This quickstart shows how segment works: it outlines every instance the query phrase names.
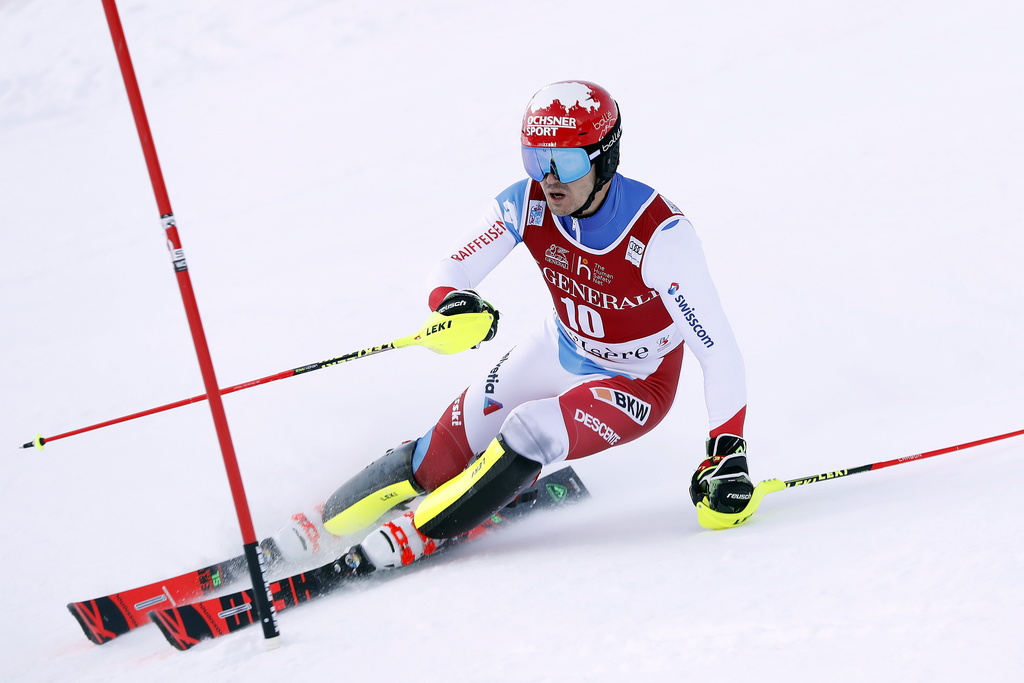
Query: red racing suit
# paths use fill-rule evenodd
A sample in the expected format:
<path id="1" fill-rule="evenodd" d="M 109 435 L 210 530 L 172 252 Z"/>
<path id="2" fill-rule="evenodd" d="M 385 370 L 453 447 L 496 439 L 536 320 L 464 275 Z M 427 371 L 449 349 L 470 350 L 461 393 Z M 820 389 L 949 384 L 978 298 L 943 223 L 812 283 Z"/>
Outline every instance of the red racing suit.
<path id="1" fill-rule="evenodd" d="M 702 368 L 711 437 L 726 433 L 742 436 L 746 405 L 745 374 L 740 352 L 709 273 L 699 239 L 687 218 L 669 201 L 645 185 L 616 174 L 599 212 L 588 218 L 555 217 L 548 209 L 539 184 L 527 178 L 496 196 L 482 222 L 437 266 L 430 280 L 432 308 L 449 290 L 474 288 L 516 247 L 523 244 L 530 251 L 551 294 L 555 310 L 532 337 L 501 356 L 486 375 L 477 379 L 448 407 L 435 425 L 418 442 L 413 461 L 415 479 L 429 491 L 458 474 L 498 433 L 515 452 L 545 465 L 587 456 L 646 434 L 665 418 L 676 393 L 684 346 L 688 346 Z"/>

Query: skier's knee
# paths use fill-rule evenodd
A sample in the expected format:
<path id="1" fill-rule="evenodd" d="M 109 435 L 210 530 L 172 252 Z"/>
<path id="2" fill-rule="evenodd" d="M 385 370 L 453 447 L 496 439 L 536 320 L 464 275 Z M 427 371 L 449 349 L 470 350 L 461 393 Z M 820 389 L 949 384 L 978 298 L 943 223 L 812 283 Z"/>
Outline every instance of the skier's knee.
<path id="1" fill-rule="evenodd" d="M 528 402 L 518 407 L 507 417 L 501 428 L 501 435 L 504 442 L 519 454 L 547 466 L 565 459 L 569 451 L 568 437 L 561 409 L 556 398 Z"/>
<path id="2" fill-rule="evenodd" d="M 542 468 L 541 464 L 516 452 L 507 446 L 500 435 L 491 442 L 487 449 L 468 465 L 464 471 L 432 492 L 422 501 L 415 514 L 416 527 L 426 536 L 433 538 L 449 538 L 466 533 L 485 521 L 492 514 L 509 503 L 536 480 Z"/>
<path id="3" fill-rule="evenodd" d="M 323 516 L 324 528 L 332 534 L 340 536 L 351 534 L 368 527 L 393 508 L 416 497 L 424 492 L 413 477 L 412 461 L 416 440 L 403 444 L 385 454 L 339 488 L 329 499 L 324 508 Z"/>

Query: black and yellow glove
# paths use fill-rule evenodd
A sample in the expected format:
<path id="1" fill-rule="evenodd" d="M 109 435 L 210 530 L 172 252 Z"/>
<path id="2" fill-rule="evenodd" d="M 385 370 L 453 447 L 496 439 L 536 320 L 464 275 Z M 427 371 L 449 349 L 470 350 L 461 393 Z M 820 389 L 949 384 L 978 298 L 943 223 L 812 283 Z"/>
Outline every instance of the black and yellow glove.
<path id="1" fill-rule="evenodd" d="M 707 458 L 699 465 L 692 478 L 689 492 L 695 506 L 701 503 L 716 512 L 734 514 L 742 512 L 751 500 L 754 488 L 749 478 L 746 459 L 746 443 L 743 438 L 733 435 L 721 435 L 708 441 L 706 445 Z"/>
<path id="2" fill-rule="evenodd" d="M 491 304 L 481 298 L 474 290 L 467 289 L 453 291 L 446 295 L 434 311 L 445 316 L 457 316 L 466 314 L 487 313 L 494 317 L 486 334 L 479 342 L 490 341 L 496 336 L 500 314 Z"/>
<path id="3" fill-rule="evenodd" d="M 455 290 L 446 295 L 418 333 L 398 341 L 394 346 L 420 345 L 440 354 L 452 354 L 479 347 L 482 342 L 491 340 L 496 334 L 499 314 L 497 310 L 471 290 Z"/>

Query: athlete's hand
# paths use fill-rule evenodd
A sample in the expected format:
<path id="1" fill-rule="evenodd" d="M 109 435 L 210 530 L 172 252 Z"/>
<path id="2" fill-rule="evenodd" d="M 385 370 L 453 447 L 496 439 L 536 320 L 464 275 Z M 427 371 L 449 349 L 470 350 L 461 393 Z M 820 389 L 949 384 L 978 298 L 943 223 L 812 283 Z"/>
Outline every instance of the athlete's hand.
<path id="1" fill-rule="evenodd" d="M 745 454 L 746 450 L 746 441 L 738 436 L 725 434 L 708 441 L 706 448 L 707 457 L 698 467 L 693 475 L 690 487 L 690 493 L 694 504 L 702 503 L 714 511 L 732 514 L 743 512 L 751 498 L 753 487 L 749 479 Z"/>
<path id="2" fill-rule="evenodd" d="M 417 333 L 396 342 L 396 346 L 416 345 L 423 346 L 438 354 L 454 354 L 473 348 L 478 348 L 481 342 L 494 338 L 497 329 L 498 313 L 493 307 L 471 290 L 455 290 L 446 295 L 429 317 L 421 330 Z"/>
<path id="3" fill-rule="evenodd" d="M 465 314 L 488 313 L 494 317 L 486 334 L 473 348 L 477 348 L 480 343 L 491 340 L 496 336 L 499 318 L 499 312 L 489 303 L 481 298 L 473 289 L 454 290 L 446 295 L 439 305 L 434 309 L 436 313 L 451 317 Z"/>

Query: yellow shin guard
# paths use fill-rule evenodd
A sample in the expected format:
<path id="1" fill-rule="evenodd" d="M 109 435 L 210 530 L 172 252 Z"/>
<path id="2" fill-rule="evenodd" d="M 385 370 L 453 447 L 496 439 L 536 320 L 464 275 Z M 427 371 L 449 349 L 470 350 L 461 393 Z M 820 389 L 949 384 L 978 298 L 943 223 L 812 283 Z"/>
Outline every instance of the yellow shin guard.
<path id="1" fill-rule="evenodd" d="M 353 534 L 369 527 L 397 505 L 409 501 L 424 492 L 416 483 L 412 473 L 412 457 L 417 442 L 413 441 L 401 445 L 373 463 L 341 487 L 329 499 L 323 511 L 324 529 L 337 536 Z"/>
<path id="2" fill-rule="evenodd" d="M 457 476 L 440 486 L 422 501 L 415 513 L 415 524 L 422 533 L 431 538 L 449 538 L 468 532 L 511 501 L 533 482 L 542 469 L 541 464 L 520 455 L 506 446 L 499 436 Z"/>

